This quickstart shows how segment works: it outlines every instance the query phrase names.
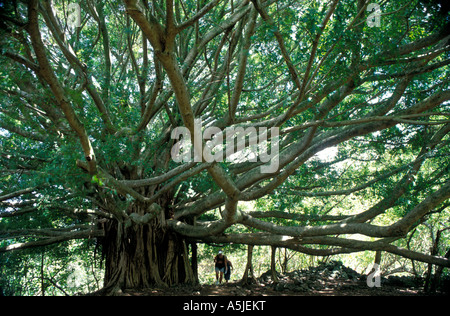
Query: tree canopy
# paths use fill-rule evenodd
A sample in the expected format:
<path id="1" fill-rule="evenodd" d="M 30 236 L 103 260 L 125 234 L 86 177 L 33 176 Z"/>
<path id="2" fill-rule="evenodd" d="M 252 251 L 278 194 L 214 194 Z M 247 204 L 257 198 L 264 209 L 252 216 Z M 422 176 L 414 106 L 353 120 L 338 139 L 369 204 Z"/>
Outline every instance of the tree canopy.
<path id="1" fill-rule="evenodd" d="M 189 243 L 200 242 L 277 246 L 319 256 L 366 251 L 384 251 L 410 259 L 449 268 L 448 244 L 432 252 L 414 241 L 423 229 L 448 239 L 448 220 L 450 213 L 450 89 L 450 31 L 448 7 L 439 1 L 300 0 L 232 0 L 98 1 L 32 0 L 1 3 L 0 125 L 0 253 L 5 256 L 16 250 L 39 247 L 76 239 L 99 240 L 107 259 L 104 285 L 134 286 L 155 283 L 175 284 L 191 280 L 191 273 L 183 256 Z M 198 138 L 199 130 L 227 131 L 231 128 L 259 132 L 267 130 L 264 144 L 271 149 L 271 160 L 251 159 L 255 145 L 249 137 L 244 137 L 244 146 L 230 145 L 240 156 L 234 159 L 208 160 L 203 151 L 198 159 L 176 160 L 173 154 L 179 139 L 172 136 L 178 127 L 185 127 L 190 135 L 183 140 L 208 147 L 210 137 Z M 226 140 L 225 136 L 212 152 L 217 153 Z M 278 168 L 267 173 L 263 170 L 271 163 Z M 163 249 L 154 252 L 148 244 Z M 146 270 L 136 277 L 136 270 Z"/>

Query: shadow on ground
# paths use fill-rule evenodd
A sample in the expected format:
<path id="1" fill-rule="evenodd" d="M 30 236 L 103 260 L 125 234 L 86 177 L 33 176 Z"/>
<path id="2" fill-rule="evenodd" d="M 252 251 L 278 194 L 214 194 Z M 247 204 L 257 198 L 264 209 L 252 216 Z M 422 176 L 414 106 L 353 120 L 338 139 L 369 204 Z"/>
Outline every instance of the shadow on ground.
<path id="1" fill-rule="evenodd" d="M 167 288 L 158 288 L 144 289 L 139 291 L 133 290 L 127 290 L 118 294 L 125 296 L 408 296 L 429 295 L 423 292 L 423 281 L 412 277 L 397 277 L 381 278 L 380 287 L 368 287 L 365 275 L 360 274 L 336 261 L 331 262 L 304 270 L 299 270 L 283 274 L 278 273 L 278 282 L 273 282 L 270 271 L 261 275 L 259 279 L 248 285 L 243 285 L 238 282 L 231 282 L 227 284 L 215 285 L 180 286 Z M 431 295 L 448 295 L 448 293 L 438 292 Z"/>

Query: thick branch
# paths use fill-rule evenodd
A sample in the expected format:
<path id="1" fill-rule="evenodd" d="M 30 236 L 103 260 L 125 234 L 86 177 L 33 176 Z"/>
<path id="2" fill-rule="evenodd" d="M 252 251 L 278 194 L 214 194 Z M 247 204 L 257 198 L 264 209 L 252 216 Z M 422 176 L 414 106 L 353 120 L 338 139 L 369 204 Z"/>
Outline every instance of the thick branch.
<path id="1" fill-rule="evenodd" d="M 350 216 L 344 215 L 312 215 L 304 214 L 288 213 L 280 211 L 262 211 L 264 212 L 255 211 L 248 213 L 248 214 L 255 218 L 273 218 L 271 217 L 278 218 L 287 219 L 299 221 L 340 221 L 345 219 Z"/>
<path id="2" fill-rule="evenodd" d="M 18 197 L 25 194 L 31 193 L 37 190 L 39 188 L 37 187 L 31 187 L 29 188 L 28 188 L 5 194 L 0 196 L 0 202 L 1 202 L 14 198 Z"/>
<path id="3" fill-rule="evenodd" d="M 39 65 L 39 70 L 38 74 L 44 78 L 50 87 L 69 123 L 80 139 L 82 148 L 89 166 L 89 171 L 92 175 L 96 173 L 96 159 L 93 148 L 83 125 L 78 118 L 65 94 L 64 90 L 60 84 L 47 58 L 44 46 L 41 37 L 38 20 L 38 0 L 33 0 L 29 2 L 28 10 L 29 20 L 28 31 L 30 35 L 32 43 Z"/>
<path id="4" fill-rule="evenodd" d="M 199 11 L 192 17 L 188 20 L 179 25 L 176 29 L 176 32 L 179 33 L 185 29 L 193 25 L 213 8 L 217 5 L 220 0 L 213 0 L 208 3 Z"/>
<path id="5" fill-rule="evenodd" d="M 0 253 L 18 250 L 24 250 L 22 249 L 32 248 L 54 244 L 59 243 L 70 240 L 91 238 L 100 237 L 104 236 L 104 230 L 98 230 L 93 228 L 88 230 L 76 231 L 65 234 L 63 234 L 60 236 L 48 238 L 42 240 L 20 243 L 13 244 L 0 248 Z"/>
<path id="6" fill-rule="evenodd" d="M 410 259 L 442 266 L 450 267 L 450 260 L 444 257 L 423 254 L 409 250 L 394 245 L 388 244 L 389 240 L 381 240 L 372 242 L 350 239 L 330 237 L 297 238 L 285 235 L 276 235 L 264 233 L 246 233 L 242 234 L 236 234 L 209 236 L 196 241 L 211 243 L 231 243 L 253 245 L 264 245 L 288 248 L 303 253 L 318 256 L 326 256 L 344 253 L 351 253 L 369 250 L 378 251 L 385 251 L 405 257 Z M 341 248 L 321 249 L 316 249 L 303 246 L 312 244 L 332 246 Z"/>

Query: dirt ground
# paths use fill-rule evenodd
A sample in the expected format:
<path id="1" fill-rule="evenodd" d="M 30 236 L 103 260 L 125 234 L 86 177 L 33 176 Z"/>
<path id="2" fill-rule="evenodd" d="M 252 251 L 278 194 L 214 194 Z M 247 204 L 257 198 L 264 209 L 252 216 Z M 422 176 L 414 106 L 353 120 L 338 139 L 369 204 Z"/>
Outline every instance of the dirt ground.
<path id="1" fill-rule="evenodd" d="M 360 274 L 336 261 L 331 262 L 307 269 L 293 271 L 283 274 L 277 272 L 277 282 L 273 281 L 270 271 L 263 274 L 249 285 L 243 285 L 237 281 L 219 285 L 202 284 L 195 286 L 182 286 L 137 290 L 126 290 L 118 295 L 127 296 L 248 296 L 370 296 L 429 296 L 423 290 L 423 281 L 409 276 L 394 276 L 387 278 L 380 278 L 379 287 L 368 287 L 367 282 L 367 276 Z M 438 292 L 437 296 L 449 294 Z"/>
<path id="2" fill-rule="evenodd" d="M 273 286 L 269 286 L 262 284 L 256 285 L 249 285 L 243 286 L 236 283 L 232 283 L 219 285 L 201 285 L 193 287 L 184 286 L 173 288 L 158 288 L 146 289 L 139 291 L 126 290 L 120 295 L 127 296 L 407 296 L 424 295 L 420 290 L 414 289 L 397 288 L 389 285 L 378 288 L 370 288 L 363 284 L 358 284 L 351 281 L 344 284 L 335 284 L 332 282 L 324 289 L 301 292 L 290 290 L 277 291 Z"/>

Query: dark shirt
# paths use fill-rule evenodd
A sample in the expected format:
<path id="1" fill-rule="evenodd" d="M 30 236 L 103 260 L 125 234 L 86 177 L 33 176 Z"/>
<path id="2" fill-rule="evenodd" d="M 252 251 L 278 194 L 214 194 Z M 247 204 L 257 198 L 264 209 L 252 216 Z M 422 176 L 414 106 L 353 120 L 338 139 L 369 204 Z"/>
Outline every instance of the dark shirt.
<path id="1" fill-rule="evenodd" d="M 225 268 L 225 263 L 226 257 L 222 255 L 221 259 L 219 255 L 218 254 L 215 258 L 215 267 L 221 269 L 221 268 Z"/>

